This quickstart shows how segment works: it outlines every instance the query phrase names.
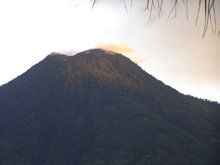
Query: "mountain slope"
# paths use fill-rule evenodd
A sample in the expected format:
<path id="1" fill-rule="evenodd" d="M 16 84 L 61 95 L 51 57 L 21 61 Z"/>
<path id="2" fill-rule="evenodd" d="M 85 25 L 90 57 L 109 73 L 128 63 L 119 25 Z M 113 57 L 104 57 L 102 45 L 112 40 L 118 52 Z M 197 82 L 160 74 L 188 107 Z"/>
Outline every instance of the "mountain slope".
<path id="1" fill-rule="evenodd" d="M 50 55 L 19 77 L 0 88 L 0 165 L 28 164 L 35 165 L 41 164 L 46 165 L 56 164 L 75 165 L 111 164 L 126 165 L 168 164 L 172 165 L 177 164 L 219 164 L 219 129 L 220 105 L 183 95 L 170 87 L 157 80 L 128 59 L 122 55 L 98 49 L 81 52 L 73 57 L 57 54 Z"/>

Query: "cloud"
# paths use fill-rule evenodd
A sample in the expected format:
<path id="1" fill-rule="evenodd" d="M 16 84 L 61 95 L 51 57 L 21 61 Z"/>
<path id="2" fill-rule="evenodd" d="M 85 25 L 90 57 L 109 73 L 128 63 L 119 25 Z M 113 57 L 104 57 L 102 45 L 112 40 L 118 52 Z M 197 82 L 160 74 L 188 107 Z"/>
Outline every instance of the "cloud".
<path id="1" fill-rule="evenodd" d="M 133 53 L 133 49 L 131 48 L 126 44 L 109 44 L 97 43 L 96 47 L 99 48 L 106 49 L 104 50 L 112 51 L 120 53 Z"/>
<path id="2" fill-rule="evenodd" d="M 58 51 L 58 53 L 64 54 L 68 56 L 72 56 L 80 52 L 79 50 L 67 50 L 63 51 Z"/>
<path id="3" fill-rule="evenodd" d="M 104 50 L 111 51 L 121 53 L 130 59 L 137 64 L 142 63 L 147 61 L 147 57 L 145 53 L 140 53 L 133 50 L 129 45 L 125 44 L 109 44 L 97 43 L 96 47 L 99 48 L 106 49 Z"/>

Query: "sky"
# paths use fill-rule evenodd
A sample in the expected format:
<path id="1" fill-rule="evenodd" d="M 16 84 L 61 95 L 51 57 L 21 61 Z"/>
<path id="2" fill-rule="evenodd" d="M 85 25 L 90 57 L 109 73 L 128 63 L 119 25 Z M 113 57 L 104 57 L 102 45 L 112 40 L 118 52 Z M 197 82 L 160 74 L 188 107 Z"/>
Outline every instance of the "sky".
<path id="1" fill-rule="evenodd" d="M 202 38 L 203 33 L 204 17 L 202 11 L 196 27 L 195 24 L 198 1 L 189 1 L 188 18 L 184 4 L 179 4 L 177 11 L 177 16 L 171 15 L 169 19 L 168 17 L 173 5 L 168 1 L 163 5 L 161 14 L 159 19 L 157 8 L 150 15 L 149 11 L 144 11 L 147 0 L 133 0 L 132 6 L 130 6 L 130 0 L 126 0 L 126 10 L 122 0 L 98 0 L 96 4 L 92 9 L 92 0 L 1 0 L 0 6 L 0 85 L 5 84 L 23 73 L 31 67 L 43 59 L 52 52 L 59 52 L 72 55 L 78 52 L 93 48 L 102 48 L 119 52 L 128 57 L 144 69 L 144 70 L 158 79 L 178 90 L 179 92 L 201 98 L 220 102 L 220 37 L 216 34 L 212 33 L 210 25 L 204 38 Z M 220 30 L 220 1 L 216 1 L 216 7 L 217 30 Z"/>

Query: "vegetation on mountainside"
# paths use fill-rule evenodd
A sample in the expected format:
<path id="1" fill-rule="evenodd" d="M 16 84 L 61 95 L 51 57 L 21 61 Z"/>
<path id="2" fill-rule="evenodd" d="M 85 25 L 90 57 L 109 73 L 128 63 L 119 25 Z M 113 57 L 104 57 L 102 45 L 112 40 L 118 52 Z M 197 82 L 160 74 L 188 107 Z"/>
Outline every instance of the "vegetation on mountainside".
<path id="1" fill-rule="evenodd" d="M 74 56 L 51 55 L 19 77 L 0 88 L 0 165 L 58 165 L 62 164 L 69 165 L 75 164 L 80 165 L 142 165 L 161 164 L 172 165 L 219 164 L 219 129 L 220 105 L 183 95 L 154 78 L 128 59 L 118 54 L 110 55 L 105 51 L 97 49 L 84 52 Z"/>

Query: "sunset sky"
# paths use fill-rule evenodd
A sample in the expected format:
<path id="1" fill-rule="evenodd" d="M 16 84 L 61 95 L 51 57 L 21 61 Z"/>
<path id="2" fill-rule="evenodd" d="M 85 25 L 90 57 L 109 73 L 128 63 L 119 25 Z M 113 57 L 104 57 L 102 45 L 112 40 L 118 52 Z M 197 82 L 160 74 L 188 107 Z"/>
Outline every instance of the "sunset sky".
<path id="1" fill-rule="evenodd" d="M 146 0 L 133 0 L 132 8 L 130 5 L 130 0 L 127 0 L 127 11 L 126 11 L 122 0 L 98 0 L 93 9 L 91 0 L 2 0 L 0 6 L 0 86 L 15 78 L 40 61 L 52 52 L 60 52 L 72 55 L 78 52 L 97 47 L 116 51 L 122 53 L 141 66 L 144 70 L 165 83 L 185 94 L 189 94 L 198 97 L 220 102 L 220 37 L 216 34 L 212 34 L 210 25 L 205 38 L 202 39 L 204 19 L 201 13 L 198 24 L 195 26 L 196 13 L 198 5 L 198 1 L 192 0 L 189 3 L 189 19 L 186 18 L 187 13 L 184 5 L 180 3 L 177 12 L 177 17 L 168 19 L 169 13 L 172 7 L 170 1 L 166 1 L 162 9 L 162 16 L 158 19 L 158 13 L 156 8 L 149 19 L 149 12 L 144 12 Z M 220 30 L 220 1 L 216 0 L 216 6 L 217 30 Z"/>

